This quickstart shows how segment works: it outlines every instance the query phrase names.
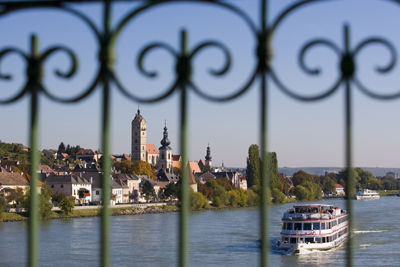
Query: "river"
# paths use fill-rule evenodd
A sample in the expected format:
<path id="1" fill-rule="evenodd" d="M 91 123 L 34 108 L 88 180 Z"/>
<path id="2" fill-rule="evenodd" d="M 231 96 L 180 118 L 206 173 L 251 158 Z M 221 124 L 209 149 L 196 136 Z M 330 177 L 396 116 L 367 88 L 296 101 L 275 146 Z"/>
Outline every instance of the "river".
<path id="1" fill-rule="evenodd" d="M 190 266 L 259 266 L 258 230 L 258 209 L 237 209 L 231 210 L 198 212 L 191 215 L 190 220 Z M 178 213 L 166 213 L 112 217 L 112 266 L 177 266 L 177 235 Z M 368 201 L 364 200 L 354 201 L 356 222 L 354 236 L 354 262 L 355 266 L 400 266 L 400 197 L 384 197 L 380 199 Z M 41 246 L 40 250 L 41 266 L 57 267 L 66 266 L 99 266 L 99 217 L 43 221 L 40 228 Z M 26 266 L 27 244 L 27 222 L 11 222 L 9 223 L 0 223 L 0 266 Z M 270 266 L 345 266 L 345 252 L 343 248 L 327 252 L 317 252 L 299 256 L 282 255 L 276 251 L 270 253 Z M 294 204 L 288 204 L 271 206 L 271 240 L 279 239 L 281 217 L 284 211 Z M 343 200 L 333 199 L 320 201 L 320 203 L 331 204 L 344 208 L 345 204 Z"/>

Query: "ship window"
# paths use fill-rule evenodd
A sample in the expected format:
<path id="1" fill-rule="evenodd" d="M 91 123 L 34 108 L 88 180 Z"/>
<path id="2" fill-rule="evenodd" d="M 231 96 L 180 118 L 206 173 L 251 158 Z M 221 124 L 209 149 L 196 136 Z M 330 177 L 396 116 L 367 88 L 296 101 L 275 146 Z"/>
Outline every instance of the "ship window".
<path id="1" fill-rule="evenodd" d="M 305 243 L 314 243 L 314 238 L 305 238 Z"/>
<path id="2" fill-rule="evenodd" d="M 322 237 L 322 243 L 326 243 L 326 237 Z"/>
<path id="3" fill-rule="evenodd" d="M 282 230 L 285 230 L 286 228 L 286 223 L 284 222 L 283 221 Z"/>
<path id="4" fill-rule="evenodd" d="M 325 222 L 321 222 L 321 230 L 324 230 L 325 228 Z"/>
<path id="5" fill-rule="evenodd" d="M 290 242 L 291 244 L 295 244 L 296 242 L 296 238 L 290 238 Z"/>
<path id="6" fill-rule="evenodd" d="M 303 228 L 303 230 L 311 230 L 311 223 L 304 223 Z"/>
<path id="7" fill-rule="evenodd" d="M 304 243 L 304 238 L 300 237 L 298 243 Z"/>
<path id="8" fill-rule="evenodd" d="M 320 230 L 320 224 L 318 221 L 317 223 L 313 223 L 313 230 Z"/>
<path id="9" fill-rule="evenodd" d="M 283 240 L 284 243 L 288 243 L 289 239 L 288 237 L 284 237 Z"/>
<path id="10" fill-rule="evenodd" d="M 316 237 L 315 240 L 316 243 L 321 243 L 321 238 L 320 237 Z"/>
<path id="11" fill-rule="evenodd" d="M 294 230 L 301 230 L 301 223 L 295 223 L 294 226 Z"/>
<path id="12" fill-rule="evenodd" d="M 292 230 L 293 225 L 294 224 L 290 222 L 288 223 L 287 224 L 287 230 Z"/>

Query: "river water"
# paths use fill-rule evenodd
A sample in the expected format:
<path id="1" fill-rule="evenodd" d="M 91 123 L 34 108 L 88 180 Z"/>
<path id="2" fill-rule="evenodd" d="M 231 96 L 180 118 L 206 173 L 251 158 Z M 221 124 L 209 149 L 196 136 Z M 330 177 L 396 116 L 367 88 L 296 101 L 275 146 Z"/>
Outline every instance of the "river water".
<path id="1" fill-rule="evenodd" d="M 258 232 L 259 216 L 257 209 L 238 209 L 234 210 L 200 212 L 192 214 L 190 220 L 190 266 L 259 266 Z M 178 213 L 156 214 L 112 217 L 112 266 L 177 266 L 177 235 Z M 354 262 L 355 266 L 400 266 L 400 197 L 384 197 L 379 200 L 364 200 L 354 201 L 356 222 L 354 236 Z M 41 266 L 57 267 L 66 266 L 99 266 L 99 217 L 44 221 L 40 229 L 41 245 L 40 252 Z M 13 222 L 11 223 L 0 223 L 0 266 L 26 266 L 27 244 L 26 246 L 27 222 Z M 342 247 L 328 252 L 317 252 L 299 256 L 283 255 L 276 251 L 270 252 L 270 266 L 345 266 L 345 252 Z M 286 204 L 271 207 L 271 240 L 279 239 L 281 217 L 284 211 L 294 204 Z M 332 204 L 344 208 L 344 200 L 322 200 L 318 203 Z"/>

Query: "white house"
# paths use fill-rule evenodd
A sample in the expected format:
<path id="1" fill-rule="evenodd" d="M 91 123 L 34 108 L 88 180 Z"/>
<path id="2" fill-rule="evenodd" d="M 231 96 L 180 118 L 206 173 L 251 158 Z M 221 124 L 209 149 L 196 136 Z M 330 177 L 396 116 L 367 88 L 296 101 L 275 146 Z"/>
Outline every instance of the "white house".
<path id="1" fill-rule="evenodd" d="M 345 191 L 343 186 L 339 184 L 334 185 L 336 186 L 336 195 L 341 196 L 345 196 Z"/>
<path id="2" fill-rule="evenodd" d="M 51 175 L 46 178 L 45 182 L 49 185 L 52 191 L 56 193 L 62 193 L 68 196 L 71 196 L 75 198 L 77 202 L 81 204 L 88 203 L 92 201 L 92 180 L 82 176 L 83 175 Z"/>

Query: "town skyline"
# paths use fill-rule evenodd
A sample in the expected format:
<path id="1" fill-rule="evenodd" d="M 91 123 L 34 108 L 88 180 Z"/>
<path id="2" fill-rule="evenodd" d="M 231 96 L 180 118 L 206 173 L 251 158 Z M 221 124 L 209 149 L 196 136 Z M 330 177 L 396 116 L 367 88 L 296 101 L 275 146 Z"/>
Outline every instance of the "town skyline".
<path id="1" fill-rule="evenodd" d="M 144 96 L 157 95 L 171 82 L 173 63 L 167 53 L 160 51 L 150 55 L 144 64 L 148 70 L 158 70 L 159 76 L 155 81 L 144 78 L 134 66 L 138 55 L 144 45 L 159 40 L 178 48 L 180 30 L 185 27 L 189 33 L 189 46 L 193 47 L 205 40 L 219 40 L 228 46 L 233 56 L 232 68 L 225 79 L 215 80 L 206 73 L 209 68 L 217 68 L 223 64 L 223 57 L 220 51 L 211 49 L 198 56 L 195 63 L 194 78 L 207 93 L 218 95 L 232 93 L 245 81 L 254 64 L 253 42 L 248 30 L 238 18 L 225 12 L 207 7 L 188 4 L 177 7 L 166 7 L 163 12 L 153 11 L 141 18 L 125 32 L 119 41 L 116 70 L 126 85 L 131 85 L 132 91 Z M 324 67 L 321 78 L 306 77 L 297 66 L 297 53 L 304 43 L 313 38 L 326 38 L 341 46 L 343 42 L 343 24 L 347 22 L 352 25 L 351 31 L 352 45 L 356 46 L 360 41 L 369 36 L 383 36 L 399 47 L 400 39 L 392 22 L 398 20 L 395 8 L 384 2 L 365 4 L 361 13 L 357 1 L 338 2 L 315 6 L 304 12 L 299 12 L 284 25 L 274 42 L 274 62 L 279 75 L 300 92 L 310 94 L 322 91 L 337 74 L 335 58 L 331 51 L 320 48 L 307 54 L 307 63 L 312 67 Z M 320 102 L 306 104 L 290 99 L 270 83 L 269 116 L 269 151 L 277 151 L 279 166 L 344 166 L 344 146 L 343 90 Z M 252 144 L 259 144 L 259 107 L 258 86 L 257 82 L 243 97 L 222 105 L 206 101 L 189 92 L 189 159 L 204 158 L 206 145 L 210 143 L 215 165 L 245 167 L 248 147 Z M 58 95 L 75 95 L 90 81 L 95 71 L 97 52 L 90 32 L 75 19 L 55 11 L 28 11 L 24 16 L 14 15 L 3 18 L 0 30 L 14 29 L 5 40 L 0 40 L 0 47 L 14 45 L 24 50 L 28 47 L 28 36 L 32 33 L 38 33 L 41 49 L 61 43 L 77 51 L 80 64 L 79 75 L 70 82 L 61 81 L 51 75 L 56 68 L 68 68 L 68 58 L 61 54 L 54 57 L 45 68 L 45 83 Z M 400 148 L 400 143 L 396 138 L 400 133 L 400 126 L 395 119 L 400 108 L 397 100 L 390 102 L 379 102 L 368 98 L 354 89 L 354 154 L 354 166 L 379 167 L 400 167 L 400 158 L 396 155 Z M 41 127 L 40 148 L 54 148 L 61 142 L 97 149 L 101 147 L 100 95 L 99 90 L 86 100 L 75 105 L 59 105 L 41 96 L 40 123 Z M 177 94 L 154 105 L 139 104 L 149 122 L 149 142 L 159 144 L 165 119 L 167 120 L 171 143 L 175 151 L 179 151 L 179 115 Z M 139 103 L 129 101 L 112 87 L 112 119 L 111 150 L 113 154 L 130 153 L 130 124 Z M 0 139 L 6 142 L 19 142 L 28 145 L 28 102 L 25 98 L 17 103 L 0 107 L 0 112 L 13 115 L 3 117 L 2 122 L 8 127 L 2 127 Z M 374 65 L 385 64 L 389 59 L 388 52 L 381 47 L 370 47 L 368 53 L 357 59 L 366 66 L 360 69 L 360 74 L 367 82 L 383 91 L 388 92 L 399 83 L 396 72 L 380 77 L 373 72 Z M 6 58 L 2 66 L 2 72 L 15 74 L 14 81 L 0 81 L 0 97 L 12 96 L 23 82 L 21 71 L 24 66 L 11 58 Z M 88 37 L 81 40 L 71 38 L 72 32 L 57 32 L 43 22 L 50 17 L 56 23 L 69 23 L 75 35 Z M 246 3 L 235 3 L 257 20 L 258 12 L 257 0 Z M 280 1 L 272 1 L 270 13 L 275 17 L 288 3 Z M 95 17 L 100 9 L 95 6 L 83 5 L 82 10 Z M 124 13 L 127 4 L 116 4 L 115 18 Z M 180 14 L 191 14 L 191 22 L 184 19 Z M 213 20 L 203 20 L 204 14 L 210 14 Z M 319 11 L 327 8 L 332 11 L 330 15 Z M 134 37 L 137 33 L 143 37 L 139 42 Z M 320 19 L 320 23 L 316 25 L 311 18 Z M 166 14 L 172 15 L 173 19 L 166 20 Z M 292 29 L 307 29 L 306 33 Z M 320 57 L 326 59 L 326 63 L 319 61 Z M 236 36 L 243 36 L 240 41 Z"/>

